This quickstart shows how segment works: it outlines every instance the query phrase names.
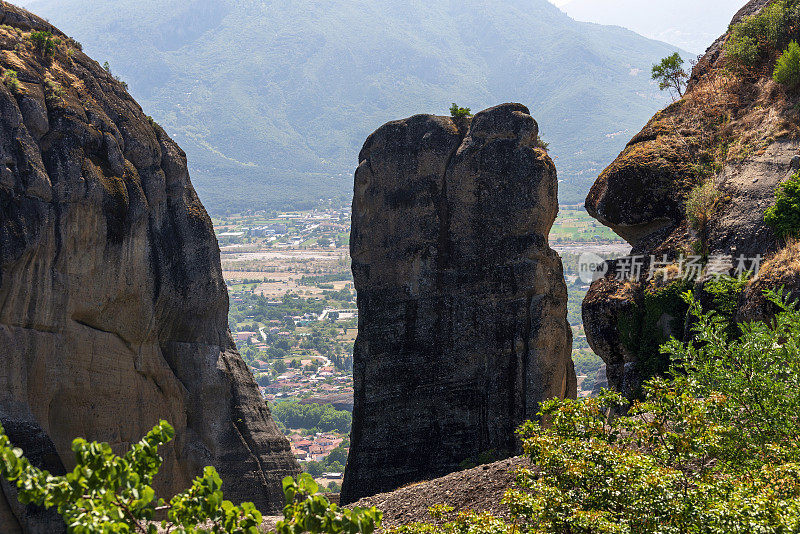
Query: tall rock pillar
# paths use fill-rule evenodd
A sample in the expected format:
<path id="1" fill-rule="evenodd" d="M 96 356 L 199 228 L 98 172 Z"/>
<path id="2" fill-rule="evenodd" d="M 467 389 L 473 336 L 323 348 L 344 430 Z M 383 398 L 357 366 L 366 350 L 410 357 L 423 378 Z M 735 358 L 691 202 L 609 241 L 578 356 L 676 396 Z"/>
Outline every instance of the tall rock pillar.
<path id="1" fill-rule="evenodd" d="M 571 331 L 566 319 L 567 294 L 560 258 L 548 245 L 548 235 L 558 211 L 556 169 L 546 152 L 537 146 L 538 125 L 521 104 L 503 104 L 466 119 L 420 115 L 384 125 L 366 140 L 355 177 L 351 243 L 354 279 L 358 294 L 359 330 L 354 357 L 355 404 L 350 454 L 342 492 L 343 503 L 455 470 L 462 461 L 491 450 L 500 455 L 518 451 L 515 430 L 519 424 L 536 415 L 540 401 L 552 397 L 575 397 L 576 385 L 571 356 Z"/>

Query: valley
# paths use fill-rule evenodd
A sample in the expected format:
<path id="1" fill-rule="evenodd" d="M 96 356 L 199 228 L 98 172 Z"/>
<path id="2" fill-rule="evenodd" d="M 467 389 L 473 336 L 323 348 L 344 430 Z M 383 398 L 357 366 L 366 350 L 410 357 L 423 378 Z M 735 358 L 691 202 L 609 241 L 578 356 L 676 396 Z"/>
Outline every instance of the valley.
<path id="1" fill-rule="evenodd" d="M 317 474 L 323 488 L 336 488 L 341 482 L 341 471 L 319 469 L 334 462 L 325 462 L 337 447 L 347 451 L 349 423 L 341 428 L 298 428 L 287 426 L 275 406 L 320 405 L 351 413 L 353 406 L 353 346 L 357 334 L 358 316 L 349 256 L 350 204 L 324 199 L 311 211 L 250 211 L 212 218 L 220 245 L 223 273 L 230 295 L 230 328 L 239 351 L 253 373 L 282 430 L 290 440 L 294 454 L 305 468 Z M 578 258 L 584 251 L 610 258 L 626 255 L 631 248 L 610 230 L 591 218 L 581 205 L 562 205 L 551 233 L 551 246 L 562 255 L 569 295 L 568 320 L 573 329 L 573 359 L 576 363 L 580 396 L 592 395 L 602 362 L 588 347 L 583 329 L 580 306 L 589 286 L 578 277 Z"/>

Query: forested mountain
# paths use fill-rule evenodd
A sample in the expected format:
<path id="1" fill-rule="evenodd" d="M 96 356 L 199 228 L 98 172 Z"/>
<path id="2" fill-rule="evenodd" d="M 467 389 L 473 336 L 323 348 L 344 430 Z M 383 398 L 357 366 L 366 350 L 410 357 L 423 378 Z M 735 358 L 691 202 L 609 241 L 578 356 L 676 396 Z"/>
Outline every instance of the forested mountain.
<path id="1" fill-rule="evenodd" d="M 577 20 L 620 25 L 648 37 L 668 42 L 700 55 L 720 34 L 725 32 L 732 16 L 744 5 L 743 0 L 648 0 L 645 5 L 639 0 L 570 0 L 561 7 L 566 13 Z"/>
<path id="2" fill-rule="evenodd" d="M 546 0 L 449 0 L 438 2 L 397 0 L 35 0 L 24 2 L 27 8 L 45 17 L 84 44 L 87 53 L 109 62 L 113 73 L 126 81 L 137 100 L 187 150 L 193 182 L 209 211 L 295 204 L 333 195 L 350 196 L 358 151 L 365 137 L 384 122 L 416 113 L 446 114 L 452 101 L 476 110 L 505 101 L 518 101 L 530 106 L 558 167 L 562 202 L 581 202 L 597 174 L 666 99 L 648 77 L 651 64 L 676 49 L 623 29 L 575 22 Z"/>

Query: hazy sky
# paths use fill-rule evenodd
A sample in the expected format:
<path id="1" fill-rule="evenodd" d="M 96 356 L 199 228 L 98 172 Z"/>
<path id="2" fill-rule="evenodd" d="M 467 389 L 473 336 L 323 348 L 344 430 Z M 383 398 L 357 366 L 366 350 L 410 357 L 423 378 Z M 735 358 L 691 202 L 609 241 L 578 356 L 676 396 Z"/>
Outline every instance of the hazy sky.
<path id="1" fill-rule="evenodd" d="M 733 14 L 746 3 L 746 0 L 548 0 L 578 20 L 623 26 L 647 37 L 667 42 L 683 48 L 691 52 L 700 53 L 724 32 Z M 12 2 L 22 6 L 34 5 L 36 0 L 12 0 Z"/>
<path id="2" fill-rule="evenodd" d="M 702 53 L 718 37 L 725 32 L 734 14 L 745 4 L 747 0 L 549 0 L 577 20 L 623 26 L 649 38 L 660 40 L 677 46 L 694 53 Z"/>

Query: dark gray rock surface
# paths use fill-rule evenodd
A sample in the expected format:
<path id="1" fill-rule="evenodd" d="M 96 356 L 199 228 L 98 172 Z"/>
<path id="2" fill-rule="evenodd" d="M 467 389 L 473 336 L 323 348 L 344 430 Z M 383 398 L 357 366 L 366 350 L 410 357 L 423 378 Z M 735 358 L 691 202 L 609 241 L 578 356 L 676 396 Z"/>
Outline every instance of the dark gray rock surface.
<path id="1" fill-rule="evenodd" d="M 74 465 L 70 444 L 76 436 L 107 442 L 120 454 L 163 418 L 176 428 L 176 439 L 163 449 L 164 465 L 155 485 L 162 496 L 185 489 L 205 465 L 215 465 L 223 479 L 227 499 L 252 501 L 265 513 L 282 507 L 281 478 L 300 470 L 283 435 L 278 431 L 250 373 L 236 351 L 227 326 L 228 300 L 212 225 L 190 182 L 184 153 L 138 106 L 121 84 L 48 23 L 5 2 L 0 12 L 0 52 L 2 71 L 16 70 L 20 84 L 0 83 L 0 401 L 0 416 L 25 452 L 34 456 L 46 443 L 67 470 Z M 0 532 L 35 531 L 10 495 L 0 500 Z M 61 40 L 53 58 L 47 58 L 34 48 L 27 30 L 49 29 Z"/>
<path id="2" fill-rule="evenodd" d="M 520 423 L 535 416 L 541 399 L 576 395 L 576 380 L 571 358 L 571 330 L 566 320 L 567 295 L 560 258 L 548 246 L 548 235 L 558 210 L 556 169 L 545 151 L 537 147 L 538 125 L 521 104 L 504 104 L 459 121 L 446 117 L 420 115 L 384 125 L 366 140 L 355 177 L 351 250 L 359 310 L 359 332 L 354 355 L 355 404 L 350 454 L 342 492 L 342 503 L 454 471 L 462 461 L 491 450 L 504 457 L 519 450 L 514 431 Z"/>

